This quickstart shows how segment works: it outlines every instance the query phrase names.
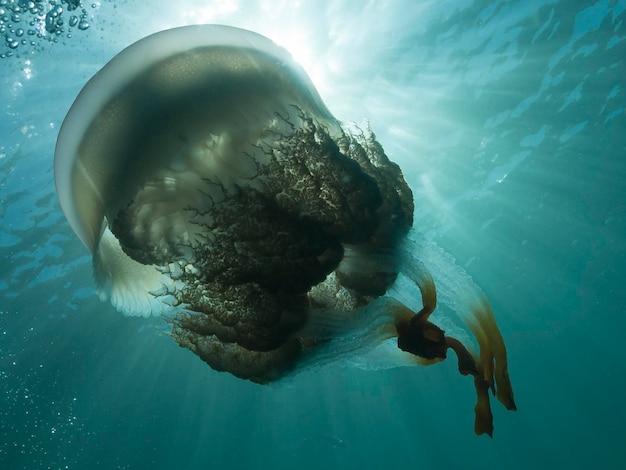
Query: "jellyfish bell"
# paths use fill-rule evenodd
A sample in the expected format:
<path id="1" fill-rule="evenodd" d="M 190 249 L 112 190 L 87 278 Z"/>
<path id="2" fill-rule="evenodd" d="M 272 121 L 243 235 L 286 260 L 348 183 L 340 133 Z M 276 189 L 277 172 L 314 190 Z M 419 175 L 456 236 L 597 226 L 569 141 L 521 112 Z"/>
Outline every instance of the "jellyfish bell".
<path id="1" fill-rule="evenodd" d="M 117 55 L 87 83 L 76 99 L 61 127 L 55 153 L 55 178 L 60 204 L 73 230 L 92 254 L 98 293 L 126 315 L 165 315 L 175 341 L 216 369 L 263 384 L 344 357 L 368 367 L 381 358 L 392 366 L 443 361 L 449 348 L 457 354 L 460 374 L 473 376 L 478 396 L 476 432 L 492 433 L 488 390 L 494 391 L 507 408 L 514 409 L 504 344 L 487 302 L 464 272 L 433 248 L 414 243 L 406 237 L 413 222 L 413 197 L 399 167 L 389 160 L 372 132 L 340 124 L 325 106 L 308 76 L 286 51 L 259 34 L 227 26 L 207 25 L 175 28 L 142 39 Z M 477 340 L 481 352 L 471 353 L 466 343 L 448 335 L 429 319 L 437 305 L 437 293 L 457 311 Z M 409 308 L 394 291 L 399 278 L 406 278 L 421 297 L 421 307 Z M 429 268 L 446 273 L 438 292 Z M 430 255 L 428 267 L 420 257 Z"/>
<path id="2" fill-rule="evenodd" d="M 71 226 L 86 247 L 94 254 L 101 295 L 110 296 L 116 307 L 129 314 L 161 314 L 161 305 L 145 293 L 159 288 L 166 279 L 153 269 L 124 256 L 110 230 L 116 215 L 137 195 L 137 188 L 143 188 L 144 212 L 136 217 L 151 238 L 163 237 L 170 243 L 181 242 L 179 234 L 194 233 L 194 226 L 184 226 L 189 217 L 179 211 L 184 203 L 201 210 L 210 198 L 203 197 L 199 187 L 209 178 L 227 184 L 238 181 L 254 186 L 259 182 L 252 178 L 263 153 L 254 147 L 268 134 L 282 132 L 287 118 L 294 120 L 294 106 L 302 109 L 330 128 L 337 126 L 304 71 L 294 63 L 288 53 L 264 37 L 248 31 L 222 26 L 195 26 L 165 31 L 143 39 L 120 53 L 87 83 L 69 111 L 60 132 L 55 153 L 55 180 L 61 205 Z M 222 189 L 215 186 L 204 189 L 217 199 Z M 142 217 L 147 212 L 160 215 L 161 219 Z"/>

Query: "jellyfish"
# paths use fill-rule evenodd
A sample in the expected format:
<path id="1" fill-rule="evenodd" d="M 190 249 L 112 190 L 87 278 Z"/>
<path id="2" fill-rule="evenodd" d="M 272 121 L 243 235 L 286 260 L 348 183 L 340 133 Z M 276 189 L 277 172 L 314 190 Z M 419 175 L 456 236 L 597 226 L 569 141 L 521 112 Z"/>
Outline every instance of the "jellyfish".
<path id="1" fill-rule="evenodd" d="M 414 209 L 413 195 L 398 165 L 390 161 L 372 130 L 340 123 L 327 108 L 306 73 L 284 49 L 259 34 L 225 25 L 185 26 L 156 33 L 129 46 L 103 67 L 82 89 L 62 123 L 55 151 L 55 181 L 60 204 L 72 229 L 91 254 L 98 295 L 128 316 L 163 316 L 169 336 L 213 368 L 263 385 L 341 359 L 366 368 L 435 363 L 445 359 L 450 349 L 456 354 L 460 374 L 473 377 L 477 396 L 475 432 L 492 434 L 490 391 L 507 409 L 515 409 L 504 342 L 485 296 L 466 273 L 436 247 L 409 238 Z M 432 320 L 439 297 L 456 311 L 476 340 L 448 334 Z M 420 301 L 416 308 L 402 298 L 402 293 L 413 290 Z M 430 272 L 433 265 L 441 276 L 439 290 Z"/>

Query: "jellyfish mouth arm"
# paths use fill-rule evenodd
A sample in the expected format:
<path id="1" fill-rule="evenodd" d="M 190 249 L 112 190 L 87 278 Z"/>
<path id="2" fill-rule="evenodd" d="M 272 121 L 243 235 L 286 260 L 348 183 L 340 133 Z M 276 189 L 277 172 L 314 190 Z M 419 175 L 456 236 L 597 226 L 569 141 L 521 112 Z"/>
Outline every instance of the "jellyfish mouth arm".
<path id="1" fill-rule="evenodd" d="M 503 405 L 509 410 L 516 410 L 511 383 L 508 372 L 508 364 L 506 348 L 501 334 L 497 325 L 490 305 L 484 294 L 479 293 L 476 300 L 471 309 L 471 315 L 467 320 L 468 327 L 476 337 L 480 348 L 480 360 L 478 364 L 479 373 L 482 373 L 482 378 Z"/>
<path id="2" fill-rule="evenodd" d="M 399 312 L 395 325 L 398 335 L 398 347 L 402 350 L 425 359 L 445 359 L 447 347 L 443 330 L 427 320 L 436 308 L 436 290 L 434 282 L 427 270 L 421 268 L 419 276 L 415 276 L 414 280 L 419 287 L 422 298 L 422 309 L 415 314 L 406 315 L 406 311 Z"/>
<path id="3" fill-rule="evenodd" d="M 217 371 L 226 371 L 237 377 L 261 384 L 267 384 L 284 376 L 286 371 L 294 367 L 295 361 L 299 354 L 302 347 L 300 343 L 296 338 L 292 338 L 276 349 L 268 351 L 256 351 L 245 348 L 235 342 L 226 342 L 213 335 L 201 335 L 197 333 L 174 325 L 173 333 L 179 345 L 190 350 Z"/>
<path id="4" fill-rule="evenodd" d="M 479 357 L 474 357 L 458 339 L 446 335 L 443 330 L 428 320 L 436 308 L 437 296 L 434 280 L 426 268 L 420 262 L 414 262 L 409 274 L 418 287 L 422 296 L 422 309 L 415 314 L 407 314 L 405 309 L 396 315 L 396 326 L 399 348 L 426 360 L 425 364 L 437 362 L 446 358 L 447 349 L 452 349 L 457 357 L 460 375 L 473 375 L 477 398 L 475 410 L 475 433 L 493 435 L 493 419 L 489 397 L 489 389 L 493 392 L 501 403 L 509 410 L 516 410 L 507 369 L 506 349 L 489 304 L 483 294 L 479 296 L 481 302 L 471 308 L 471 317 L 465 321 L 479 343 L 480 351 Z"/>
<path id="5" fill-rule="evenodd" d="M 97 292 L 101 300 L 109 300 L 113 306 L 127 316 L 138 316 L 142 317 L 159 316 L 175 310 L 176 300 L 167 293 L 173 291 L 179 283 L 153 265 L 142 264 L 129 257 L 122 249 L 117 239 L 106 225 L 98 242 L 93 258 L 93 269 L 96 282 Z"/>

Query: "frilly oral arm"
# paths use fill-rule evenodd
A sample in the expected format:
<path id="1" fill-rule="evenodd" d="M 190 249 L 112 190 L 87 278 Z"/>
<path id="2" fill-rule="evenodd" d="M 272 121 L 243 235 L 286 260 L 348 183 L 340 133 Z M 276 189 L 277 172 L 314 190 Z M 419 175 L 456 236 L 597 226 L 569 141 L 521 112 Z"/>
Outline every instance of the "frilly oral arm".
<path id="1" fill-rule="evenodd" d="M 412 353 L 430 364 L 446 359 L 446 349 L 451 348 L 457 356 L 459 371 L 462 375 L 473 375 L 477 396 L 477 403 L 475 409 L 475 433 L 493 435 L 493 419 L 489 398 L 489 388 L 496 394 L 500 402 L 509 410 L 516 410 L 513 398 L 513 394 L 507 370 L 506 349 L 487 300 L 481 295 L 482 304 L 472 309 L 473 317 L 476 321 L 468 325 L 478 340 L 480 351 L 480 358 L 475 358 L 459 340 L 445 335 L 444 331 L 427 320 L 436 307 L 436 289 L 432 277 L 422 265 L 415 280 L 421 292 L 423 308 L 414 315 L 407 314 L 408 309 L 404 309 L 397 315 L 395 324 L 398 336 L 398 347 L 404 351 Z"/>

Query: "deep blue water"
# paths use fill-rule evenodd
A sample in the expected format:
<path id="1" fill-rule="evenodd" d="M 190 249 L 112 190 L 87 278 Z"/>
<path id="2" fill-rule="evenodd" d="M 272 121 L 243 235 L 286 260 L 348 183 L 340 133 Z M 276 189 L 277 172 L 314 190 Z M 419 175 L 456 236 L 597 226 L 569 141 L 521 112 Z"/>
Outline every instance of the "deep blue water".
<path id="1" fill-rule="evenodd" d="M 626 112 L 626 0 L 573 1 L 305 1 L 298 2 L 190 1 L 171 2 L 105 1 L 84 4 L 88 30 L 69 27 L 72 12 L 64 11 L 65 29 L 55 41 L 9 30 L 28 25 L 28 12 L 15 19 L 7 9 L 21 2 L 1 0 L 0 18 L 6 36 L 29 38 L 15 49 L 1 44 L 0 79 L 0 468 L 393 468 L 620 468 L 626 465 L 624 387 L 626 383 L 626 354 L 621 344 L 626 325 Z M 198 22 L 230 24 L 262 33 L 289 49 L 308 71 L 329 108 L 341 120 L 368 120 L 391 158 L 400 164 L 417 200 L 415 231 L 453 255 L 488 295 L 506 341 L 518 411 L 513 414 L 494 404 L 495 438 L 473 436 L 474 397 L 470 379 L 459 377 L 451 360 L 431 367 L 369 371 L 333 366 L 302 374 L 286 385 L 263 387 L 214 371 L 160 332 L 161 321 L 124 317 L 95 296 L 90 257 L 66 223 L 54 192 L 52 162 L 57 131 L 75 96 L 87 80 L 117 52 L 143 36 L 170 27 Z"/>

